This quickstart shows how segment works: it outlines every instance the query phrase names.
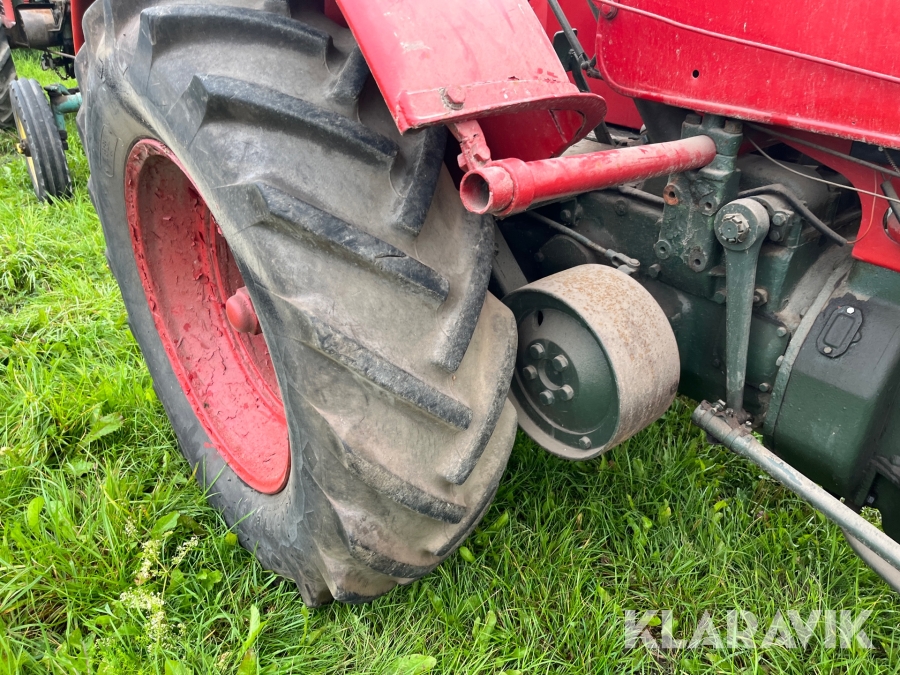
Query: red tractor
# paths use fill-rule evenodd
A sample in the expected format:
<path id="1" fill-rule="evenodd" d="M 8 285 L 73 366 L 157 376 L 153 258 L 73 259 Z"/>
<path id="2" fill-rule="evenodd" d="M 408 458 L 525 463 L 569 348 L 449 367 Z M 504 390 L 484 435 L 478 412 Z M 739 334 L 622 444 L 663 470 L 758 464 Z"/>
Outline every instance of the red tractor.
<path id="1" fill-rule="evenodd" d="M 90 189 L 130 321 L 187 460 L 219 509 L 263 565 L 295 580 L 306 603 L 366 601 L 431 571 L 466 539 L 497 490 L 518 425 L 549 452 L 578 461 L 596 457 L 657 420 L 679 392 L 700 401 L 693 419 L 712 439 L 752 459 L 843 527 L 853 548 L 900 591 L 900 168 L 900 58 L 888 39 L 896 8 L 885 0 L 845 8 L 830 0 L 799 0 L 773 13 L 770 3 L 555 0 L 285 0 L 72 3 L 75 68 L 83 98 L 77 121 L 91 167 Z M 859 515 L 864 505 L 880 509 L 883 532 Z"/>

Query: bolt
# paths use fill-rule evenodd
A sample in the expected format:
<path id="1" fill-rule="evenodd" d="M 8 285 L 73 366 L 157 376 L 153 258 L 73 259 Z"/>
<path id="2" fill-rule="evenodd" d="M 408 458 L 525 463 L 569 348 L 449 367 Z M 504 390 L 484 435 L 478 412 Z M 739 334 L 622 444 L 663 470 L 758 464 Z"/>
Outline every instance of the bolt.
<path id="1" fill-rule="evenodd" d="M 749 222 L 743 215 L 735 213 L 731 213 L 725 215 L 719 225 L 719 233 L 724 240 L 729 243 L 740 243 L 745 241 L 750 229 Z"/>
<path id="2" fill-rule="evenodd" d="M 551 405 L 555 402 L 555 397 L 553 392 L 549 390 L 542 390 L 539 395 L 539 400 L 542 405 L 547 406 Z"/>
<path id="3" fill-rule="evenodd" d="M 851 315 L 855 313 L 855 308 L 853 307 L 847 307 L 845 311 L 847 313 L 845 314 Z"/>
<path id="4" fill-rule="evenodd" d="M 648 275 L 652 278 L 657 278 L 661 272 L 661 265 L 654 263 L 648 269 Z"/>
<path id="5" fill-rule="evenodd" d="M 538 342 L 536 342 L 529 346 L 529 352 L 530 356 L 534 359 L 539 360 L 546 358 L 546 351 L 543 345 Z"/>
<path id="6" fill-rule="evenodd" d="M 600 5 L 600 11 L 603 16 L 608 20 L 613 19 L 617 14 L 618 8 L 612 6 L 604 3 Z"/>
<path id="7" fill-rule="evenodd" d="M 447 87 L 445 91 L 446 97 L 450 104 L 461 107 L 464 103 L 466 99 L 466 93 L 465 89 L 458 85 L 452 85 Z"/>
<path id="8" fill-rule="evenodd" d="M 778 337 L 782 337 L 786 336 L 788 331 L 785 327 L 781 326 L 777 328 L 776 333 Z"/>
<path id="9" fill-rule="evenodd" d="M 225 303 L 226 316 L 229 323 L 234 330 L 241 333 L 256 335 L 261 332 L 260 324 L 248 292 L 246 287 L 241 287 Z"/>
<path id="10" fill-rule="evenodd" d="M 664 188 L 663 193 L 663 198 L 666 204 L 673 205 L 673 206 L 678 204 L 680 200 L 679 199 L 677 191 L 675 184 L 670 183 Z"/>
<path id="11" fill-rule="evenodd" d="M 781 240 L 782 239 L 782 235 L 780 231 L 780 230 L 775 229 L 770 231 L 769 236 L 772 241 L 777 242 Z"/>
<path id="12" fill-rule="evenodd" d="M 537 369 L 533 366 L 529 365 L 522 369 L 522 377 L 527 381 L 532 381 L 536 379 L 538 375 Z"/>
<path id="13" fill-rule="evenodd" d="M 874 503 L 876 499 L 875 496 L 870 494 L 871 495 L 868 495 L 865 501 L 865 504 L 870 506 Z"/>
<path id="14" fill-rule="evenodd" d="M 571 224 L 572 222 L 572 211 L 569 209 L 563 209 L 560 213 L 560 217 L 562 221 Z"/>
<path id="15" fill-rule="evenodd" d="M 567 369 L 569 365 L 568 359 L 563 355 L 558 355 L 552 359 L 552 363 L 553 369 L 557 372 L 561 372 Z"/>
<path id="16" fill-rule="evenodd" d="M 614 205 L 614 209 L 617 215 L 622 216 L 626 215 L 628 208 L 628 203 L 624 200 L 617 200 Z"/>
<path id="17" fill-rule="evenodd" d="M 787 214 L 783 212 L 778 212 L 774 214 L 772 220 L 772 224 L 778 227 L 782 226 L 787 222 L 788 218 Z"/>
<path id="18" fill-rule="evenodd" d="M 737 134 L 742 132 L 742 123 L 739 121 L 730 119 L 725 122 L 724 129 L 725 132 L 733 134 Z"/>
<path id="19" fill-rule="evenodd" d="M 754 305 L 759 306 L 765 305 L 768 301 L 768 293 L 766 289 L 758 288 L 754 292 Z"/>
<path id="20" fill-rule="evenodd" d="M 833 351 L 833 349 L 831 347 L 827 346 L 823 348 L 823 352 L 827 355 L 832 353 Z"/>
<path id="21" fill-rule="evenodd" d="M 582 436 L 578 441 L 578 447 L 583 450 L 589 450 L 592 446 L 592 442 L 590 438 L 586 436 Z"/>
<path id="22" fill-rule="evenodd" d="M 712 362 L 713 366 L 717 368 L 721 366 L 721 361 L 718 357 L 714 357 Z"/>
<path id="23" fill-rule="evenodd" d="M 768 383 L 761 383 L 759 386 L 759 390 L 764 393 L 769 391 L 771 387 Z"/>
<path id="24" fill-rule="evenodd" d="M 558 390 L 559 398 L 563 401 L 569 401 L 573 399 L 575 394 L 573 389 L 570 385 L 565 385 Z"/>

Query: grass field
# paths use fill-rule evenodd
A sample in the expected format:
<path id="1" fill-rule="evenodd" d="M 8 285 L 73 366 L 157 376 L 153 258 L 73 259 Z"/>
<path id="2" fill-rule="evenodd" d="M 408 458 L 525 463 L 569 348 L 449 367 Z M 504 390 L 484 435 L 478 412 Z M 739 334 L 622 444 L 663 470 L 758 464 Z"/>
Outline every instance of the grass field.
<path id="1" fill-rule="evenodd" d="M 751 465 L 721 449 L 708 447 L 689 422 L 690 402 L 676 402 L 666 418 L 597 462 L 568 463 L 552 458 L 520 435 L 494 506 L 466 546 L 432 574 L 369 605 L 306 609 L 292 586 L 262 569 L 209 507 L 182 457 L 125 319 L 125 311 L 103 257 L 104 241 L 86 190 L 87 166 L 72 123 L 70 161 L 76 185 L 75 198 L 62 204 L 38 205 L 10 134 L 0 134 L 0 632 L 0 671 L 11 673 L 452 673 L 895 673 L 900 661 L 899 600 L 845 545 L 839 531 Z M 778 611 L 872 611 L 863 626 L 875 648 L 831 646 L 820 623 L 805 649 L 765 644 L 763 637 Z M 706 611 L 713 620 L 705 645 L 654 652 L 644 646 L 625 649 L 625 611 L 673 610 L 675 636 L 689 639 Z M 726 640 L 727 613 L 737 608 L 760 617 L 755 646 L 715 648 L 711 630 Z M 52 81 L 27 55 L 16 54 L 21 75 Z"/>

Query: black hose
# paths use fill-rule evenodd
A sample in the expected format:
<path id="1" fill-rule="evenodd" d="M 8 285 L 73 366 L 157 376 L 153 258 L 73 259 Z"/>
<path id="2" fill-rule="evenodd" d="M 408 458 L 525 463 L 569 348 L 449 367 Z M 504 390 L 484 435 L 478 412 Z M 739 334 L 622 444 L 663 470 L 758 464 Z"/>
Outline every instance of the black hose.
<path id="1" fill-rule="evenodd" d="M 751 197 L 766 194 L 773 194 L 784 198 L 821 234 L 842 247 L 848 243 L 846 239 L 837 233 L 810 211 L 806 205 L 791 191 L 782 184 L 773 184 L 757 188 L 750 189 L 739 193 L 738 198 Z"/>
<path id="2" fill-rule="evenodd" d="M 892 185 L 890 181 L 884 181 L 881 185 L 882 191 L 888 199 L 892 211 L 899 224 L 900 222 L 900 198 Z"/>

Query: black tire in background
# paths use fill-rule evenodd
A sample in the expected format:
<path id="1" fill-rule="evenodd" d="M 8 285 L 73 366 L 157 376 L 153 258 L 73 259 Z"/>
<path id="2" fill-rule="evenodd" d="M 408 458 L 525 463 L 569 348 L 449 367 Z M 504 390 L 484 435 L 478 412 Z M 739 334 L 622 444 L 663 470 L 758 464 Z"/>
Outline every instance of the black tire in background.
<path id="1" fill-rule="evenodd" d="M 12 128 L 14 125 L 10 96 L 10 87 L 16 79 L 16 72 L 10 49 L 6 35 L 5 28 L 0 24 L 0 128 Z"/>
<path id="2" fill-rule="evenodd" d="M 487 292 L 493 246 L 492 220 L 467 213 L 442 161 L 447 132 L 442 128 L 400 136 L 350 32 L 312 9 L 278 1 L 159 4 L 125 1 L 93 4 L 85 17 L 86 44 L 75 63 L 84 101 L 77 120 L 91 168 L 90 192 L 104 228 L 110 263 L 124 297 L 130 322 L 185 455 L 216 506 L 263 565 L 295 580 L 306 604 L 367 601 L 429 572 L 461 544 L 487 510 L 505 466 L 516 431 L 516 415 L 506 398 L 515 358 L 516 330 L 510 311 Z M 274 367 L 287 418 L 292 461 L 286 485 L 276 494 L 261 494 L 242 481 L 214 446 L 175 372 L 148 304 L 132 245 L 123 186 L 129 154 L 143 138 L 163 144 L 178 160 L 217 221 L 249 290 Z"/>
<path id="3" fill-rule="evenodd" d="M 19 144 L 24 155 L 35 194 L 40 201 L 65 198 L 71 194 L 71 182 L 65 152 L 58 129 L 55 123 L 49 101 L 39 82 L 32 79 L 21 79 L 13 82 L 10 88 L 10 98 L 16 133 L 19 138 Z"/>

